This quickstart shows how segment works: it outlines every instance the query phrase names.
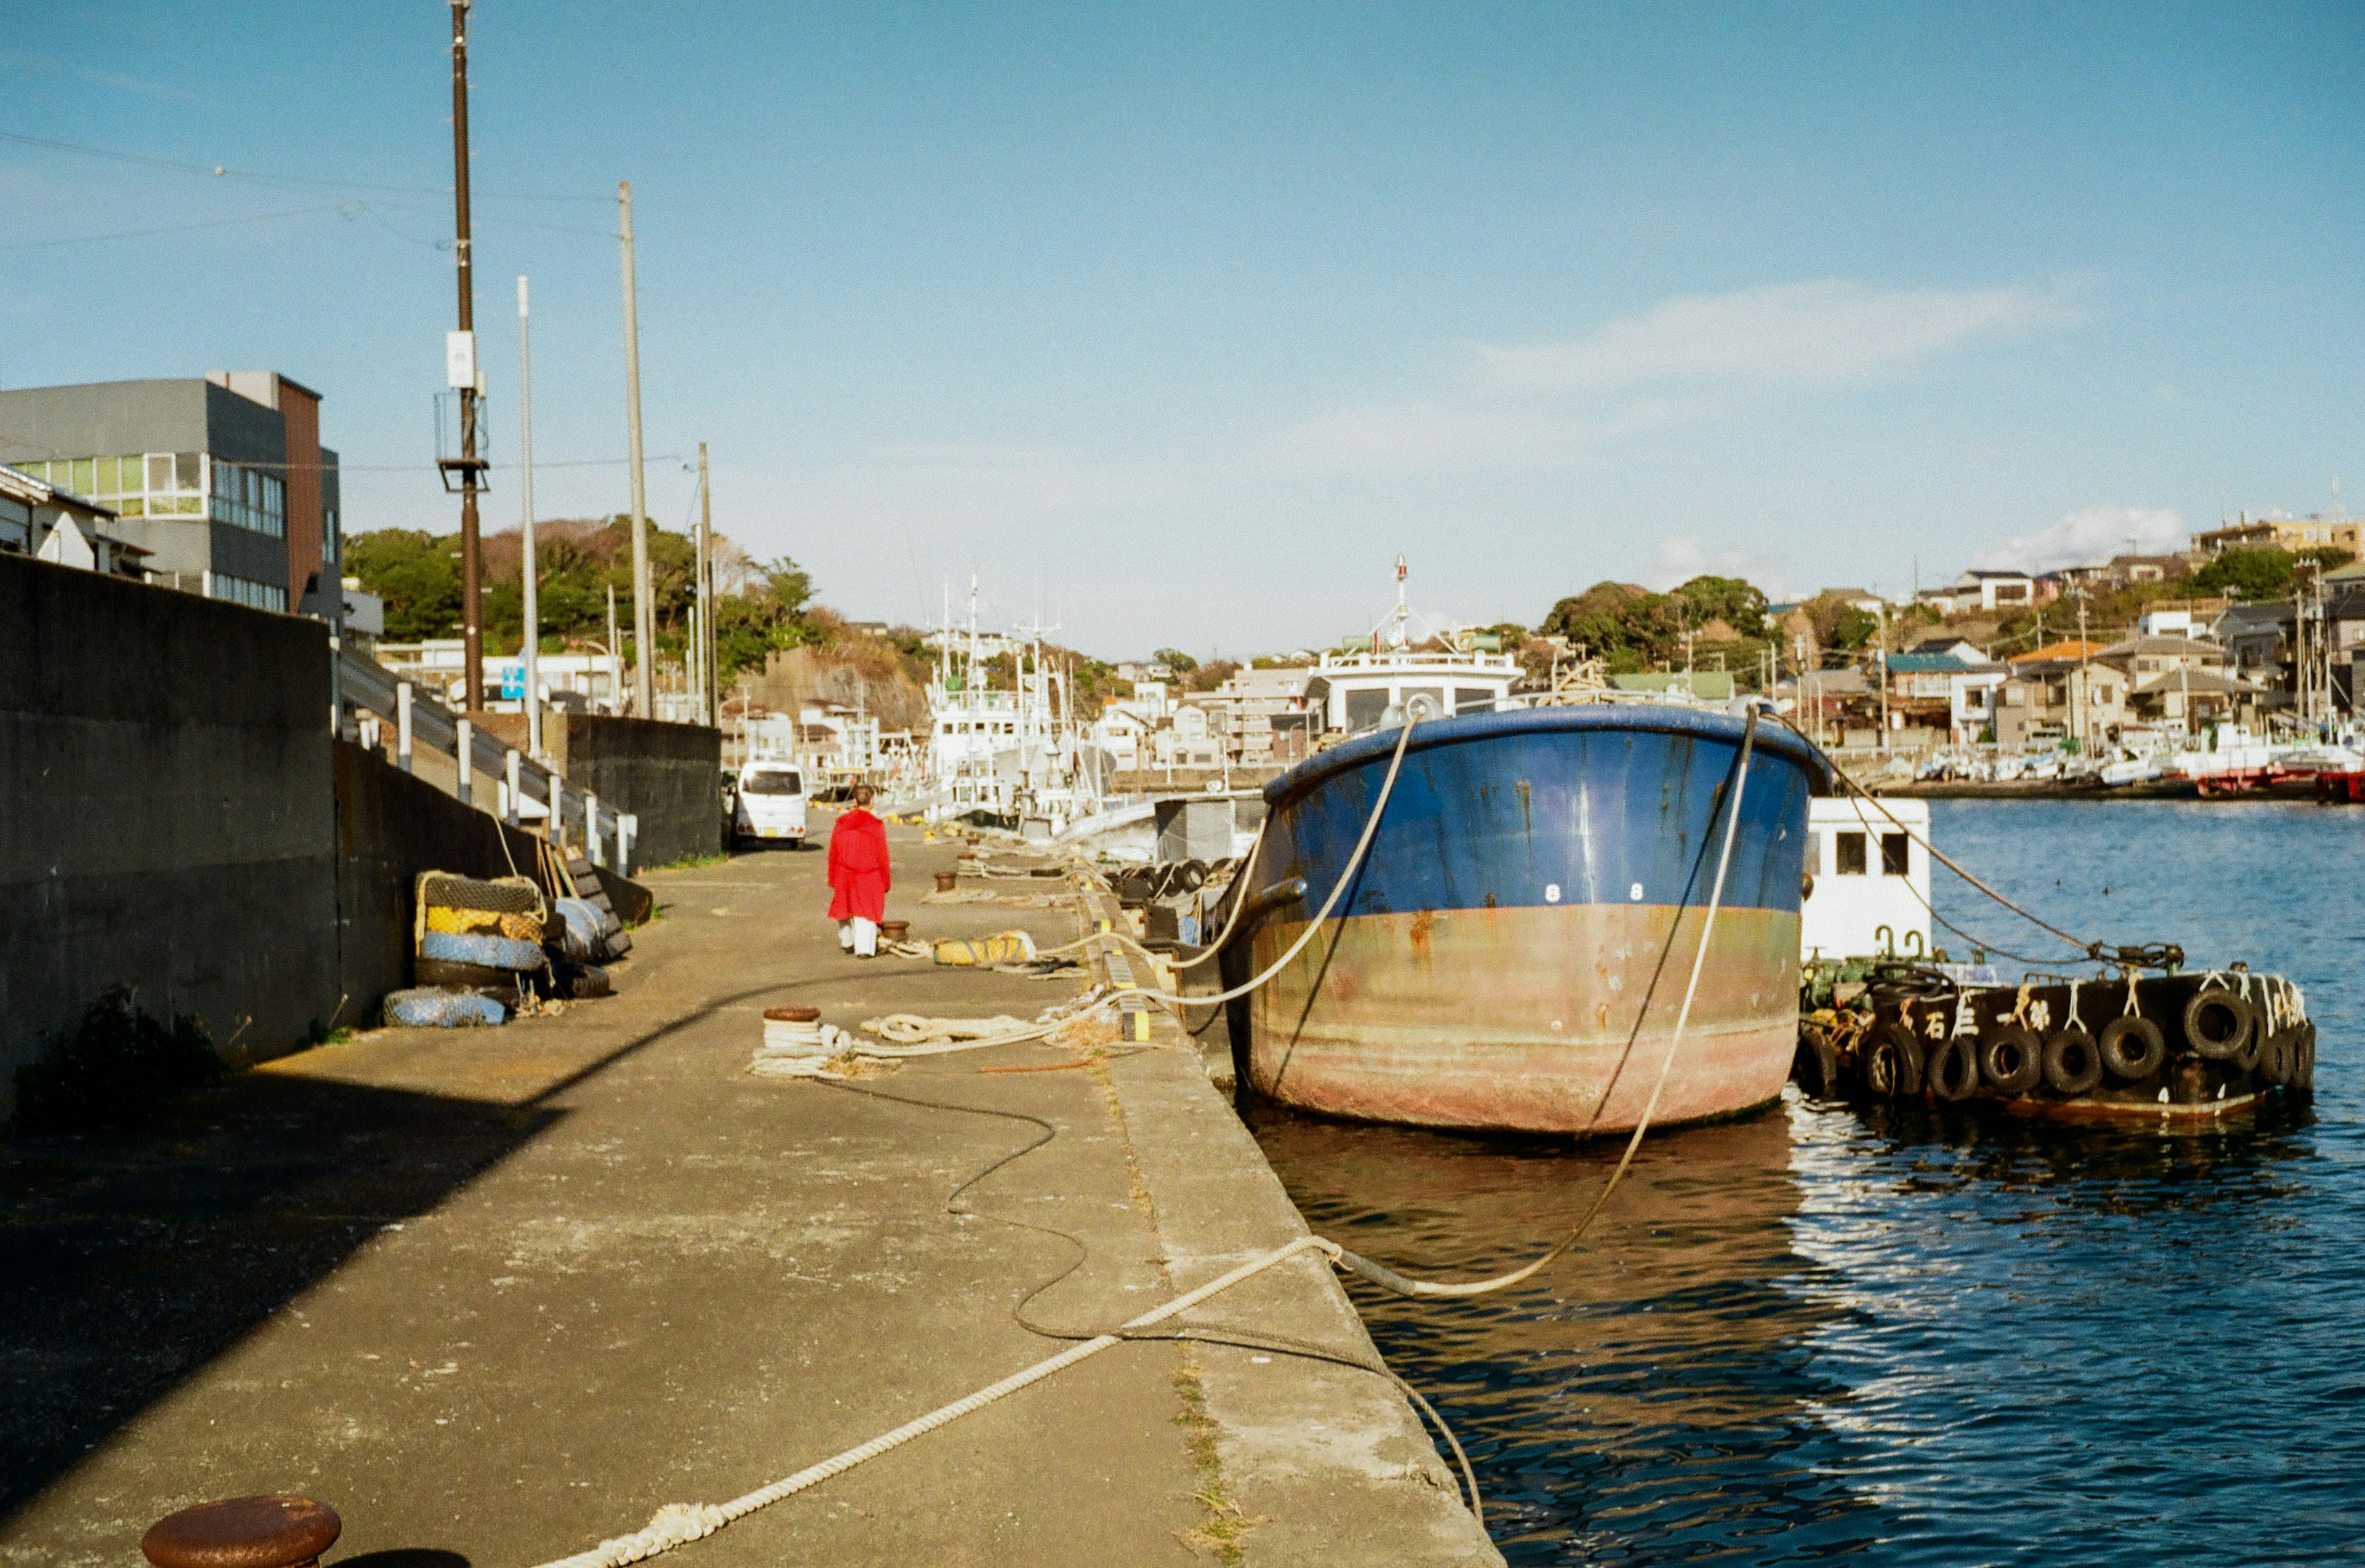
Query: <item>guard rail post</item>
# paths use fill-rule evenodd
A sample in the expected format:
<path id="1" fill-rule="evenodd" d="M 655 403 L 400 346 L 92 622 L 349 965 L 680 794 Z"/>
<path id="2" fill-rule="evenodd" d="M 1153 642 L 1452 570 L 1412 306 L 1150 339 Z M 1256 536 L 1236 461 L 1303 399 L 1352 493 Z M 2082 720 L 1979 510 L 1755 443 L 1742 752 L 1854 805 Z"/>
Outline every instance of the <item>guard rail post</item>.
<path id="1" fill-rule="evenodd" d="M 619 813 L 617 820 L 617 870 L 620 876 L 629 876 L 631 872 L 631 854 L 633 842 L 637 833 L 637 813 Z"/>
<path id="2" fill-rule="evenodd" d="M 521 825 L 522 821 L 521 799 L 521 755 L 513 746 L 506 751 L 506 788 L 507 819 L 511 825 Z"/>
<path id="3" fill-rule="evenodd" d="M 401 681 L 397 685 L 397 763 L 401 771 L 409 774 L 413 771 L 413 687 L 409 681 Z"/>
<path id="4" fill-rule="evenodd" d="M 596 867 L 605 866 L 604 845 L 599 823 L 600 802 L 596 793 L 585 793 L 584 803 L 587 844 L 590 861 Z"/>
<path id="5" fill-rule="evenodd" d="M 455 797 L 463 805 L 473 805 L 473 725 L 468 719 L 462 717 L 455 720 L 454 753 L 457 765 Z"/>

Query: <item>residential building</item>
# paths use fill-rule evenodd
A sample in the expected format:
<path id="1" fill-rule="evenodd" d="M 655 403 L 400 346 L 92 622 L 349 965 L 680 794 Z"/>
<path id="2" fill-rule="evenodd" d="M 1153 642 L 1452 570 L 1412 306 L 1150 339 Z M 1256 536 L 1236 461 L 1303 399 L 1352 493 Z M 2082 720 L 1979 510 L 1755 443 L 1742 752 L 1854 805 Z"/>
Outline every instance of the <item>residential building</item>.
<path id="1" fill-rule="evenodd" d="M 1951 592 L 1957 610 L 1996 610 L 2026 608 L 2056 597 L 2057 590 L 2053 583 L 2042 581 L 2034 575 L 2016 571 L 1973 569 L 1960 574 Z"/>
<path id="2" fill-rule="evenodd" d="M 1307 704 L 1306 687 L 1315 671 L 1306 667 L 1240 668 L 1203 700 L 1223 708 L 1231 758 L 1238 765 L 1262 766 L 1282 758 L 1280 754 L 1293 749 L 1302 757 Z M 1293 735 L 1302 743 L 1294 749 L 1288 742 Z"/>
<path id="3" fill-rule="evenodd" d="M 2224 671 L 2246 682 L 2276 692 L 2288 692 L 2296 611 L 2291 603 L 2233 604 L 2218 618 L 2213 628 L 2215 640 L 2225 650 Z"/>
<path id="4" fill-rule="evenodd" d="M 117 535 L 115 512 L 14 468 L 0 465 L 0 553 L 32 554 L 57 564 L 144 580 L 148 552 Z"/>
<path id="5" fill-rule="evenodd" d="M 1915 655 L 1949 655 L 1967 665 L 1980 664 L 1986 661 L 1986 651 L 1967 640 L 1953 636 L 1942 635 L 1918 641 L 1905 651 Z"/>
<path id="6" fill-rule="evenodd" d="M 2163 635 L 2136 635 L 2111 644 L 2093 656 L 2099 661 L 2112 665 L 2129 676 L 2135 688 L 2140 688 L 2155 675 L 2186 669 L 2215 673 L 2225 669 L 2225 649 L 2214 642 L 2185 636 Z"/>
<path id="7" fill-rule="evenodd" d="M 2191 565 L 2182 554 L 2125 554 L 2115 555 L 2105 562 L 2060 568 L 2046 575 L 2064 590 L 2113 591 L 2141 584 L 2164 582 L 2184 575 Z"/>
<path id="8" fill-rule="evenodd" d="M 2221 719 L 2245 719 L 2253 715 L 2265 693 L 2256 686 L 2214 669 L 2184 666 L 2170 671 L 2155 674 L 2137 683 L 2131 694 L 2130 702 L 2138 718 L 2178 724 L 2189 729 Z"/>
<path id="9" fill-rule="evenodd" d="M 2033 663 L 2090 659 L 2102 652 L 2106 644 L 2076 639 L 2067 639 L 2046 644 L 2020 655 L 2012 655 L 2007 662 L 2015 667 Z"/>
<path id="10" fill-rule="evenodd" d="M 2113 737 L 2128 716 L 2127 700 L 2132 687 L 2125 674 L 2110 665 L 2078 658 L 2016 661 L 2000 689 L 1994 712 L 1995 739 L 2007 748 L 2043 745 L 2067 736 L 2097 743 Z"/>
<path id="11" fill-rule="evenodd" d="M 2365 522 L 2341 518 L 2328 518 L 2314 515 L 2304 519 L 2251 519 L 2242 513 L 2237 523 L 2193 534 L 2194 553 L 2207 558 L 2232 549 L 2276 548 L 2289 551 L 2332 546 L 2365 557 Z"/>
<path id="12" fill-rule="evenodd" d="M 342 575 L 337 454 L 319 445 L 319 394 L 274 372 L 214 372 L 202 378 L 140 380 L 0 391 L 0 460 L 113 511 L 115 537 L 147 551 L 150 578 L 168 586 L 269 610 L 305 609 L 326 615 Z"/>

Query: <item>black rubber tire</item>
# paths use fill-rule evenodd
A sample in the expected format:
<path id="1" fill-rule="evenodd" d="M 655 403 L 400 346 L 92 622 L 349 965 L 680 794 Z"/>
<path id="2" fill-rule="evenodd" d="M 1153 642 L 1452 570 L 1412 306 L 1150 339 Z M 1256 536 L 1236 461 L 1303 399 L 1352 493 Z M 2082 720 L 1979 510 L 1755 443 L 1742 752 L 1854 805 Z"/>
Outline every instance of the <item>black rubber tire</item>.
<path id="1" fill-rule="evenodd" d="M 2185 1037 L 2195 1052 L 2205 1059 L 2229 1061 L 2241 1054 L 2255 1030 L 2255 1013 L 2236 991 L 2214 985 L 2196 991 L 2183 1009 L 2182 1022 Z M 2221 1015 L 2228 1021 L 2222 1029 L 2213 1025 L 2211 1020 Z"/>
<path id="2" fill-rule="evenodd" d="M 2091 1036 L 2081 1027 L 2072 1025 L 2058 1032 L 2046 1043 L 2044 1055 L 2044 1073 L 2046 1083 L 2058 1093 L 2071 1097 L 2082 1096 L 2099 1086 L 2104 1071 L 2101 1053 Z"/>
<path id="3" fill-rule="evenodd" d="M 2276 1032 L 2266 1038 L 2259 1053 L 2258 1070 L 2268 1083 L 2276 1087 L 2286 1087 L 2292 1081 L 2298 1052 L 2298 1029 L 2292 1028 Z"/>
<path id="4" fill-rule="evenodd" d="M 1997 1094 L 2009 1098 L 2025 1094 L 2043 1080 L 2043 1043 L 2034 1032 L 2019 1025 L 2004 1024 L 1993 1027 L 1980 1039 L 1977 1059 L 1981 1077 Z"/>
<path id="5" fill-rule="evenodd" d="M 1981 1083 L 1980 1052 L 1971 1036 L 1952 1035 L 1933 1046 L 1923 1065 L 1923 1077 L 1928 1091 L 1940 1101 L 1954 1103 L 1973 1097 Z"/>
<path id="6" fill-rule="evenodd" d="M 1919 1097 L 1922 1088 L 1922 1058 L 1919 1043 L 1909 1029 L 1896 1023 L 1877 1028 L 1863 1052 L 1863 1070 L 1867 1089 L 1875 1097 L 1899 1099 Z"/>
<path id="7" fill-rule="evenodd" d="M 2102 1064 L 2115 1077 L 2131 1081 L 2149 1079 L 2166 1063 L 2165 1037 L 2157 1025 L 2136 1015 L 2124 1015 L 2105 1024 L 2098 1041 Z"/>
<path id="8" fill-rule="evenodd" d="M 1808 1096 L 1820 1099 L 1836 1099 L 1842 1096 L 1843 1070 L 1838 1052 L 1828 1037 L 1818 1029 L 1802 1029 L 1794 1062 L 1793 1075 Z"/>
<path id="9" fill-rule="evenodd" d="M 2316 1029 L 2312 1020 L 2303 1020 L 2294 1029 L 2295 1044 L 2291 1088 L 2302 1093 L 2313 1095 L 2316 1060 Z"/>

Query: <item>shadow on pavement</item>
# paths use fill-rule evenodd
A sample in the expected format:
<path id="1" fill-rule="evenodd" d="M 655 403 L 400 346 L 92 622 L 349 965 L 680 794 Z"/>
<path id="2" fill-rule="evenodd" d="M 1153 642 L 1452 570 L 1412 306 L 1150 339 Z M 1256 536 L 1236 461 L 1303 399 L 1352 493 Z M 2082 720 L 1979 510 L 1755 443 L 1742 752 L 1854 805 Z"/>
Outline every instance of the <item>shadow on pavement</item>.
<path id="1" fill-rule="evenodd" d="M 26 1137 L 0 1144 L 0 1518 L 13 1514 L 117 1428 L 339 1265 L 377 1231 L 430 1211 L 468 1181 L 552 1125 L 564 1113 L 252 1072 L 179 1102 L 158 1127 L 142 1135 Z M 374 1554 L 373 1568 L 465 1568 L 465 1561 L 445 1551 Z"/>

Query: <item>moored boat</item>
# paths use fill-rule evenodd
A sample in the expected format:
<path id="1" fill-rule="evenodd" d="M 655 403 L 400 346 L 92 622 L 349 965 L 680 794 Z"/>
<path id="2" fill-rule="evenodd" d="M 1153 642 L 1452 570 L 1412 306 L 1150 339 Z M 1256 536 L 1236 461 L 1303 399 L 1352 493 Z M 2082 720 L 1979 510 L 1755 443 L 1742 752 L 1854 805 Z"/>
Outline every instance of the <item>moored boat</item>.
<path id="1" fill-rule="evenodd" d="M 1700 941 L 1750 719 L 1726 711 L 1665 704 L 1608 702 L 1441 716 L 1414 724 L 1387 806 L 1330 922 L 1268 983 L 1232 1006 L 1237 1076 L 1260 1093 L 1299 1109 L 1362 1119 L 1443 1127 L 1575 1134 L 1631 1130 L 1649 1103 Z M 1671 1126 L 1742 1113 L 1778 1096 L 1796 1048 L 1800 896 L 1808 800 L 1829 778 L 1814 748 L 1773 721 L 1755 721 L 1730 868 L 1695 1002 L 1651 1125 Z M 1239 884 L 1246 902 L 1223 958 L 1227 988 L 1273 965 L 1305 930 L 1350 865 L 1398 746 L 1401 705 L 1386 725 L 1310 758 L 1267 786 L 1268 828 Z"/>

